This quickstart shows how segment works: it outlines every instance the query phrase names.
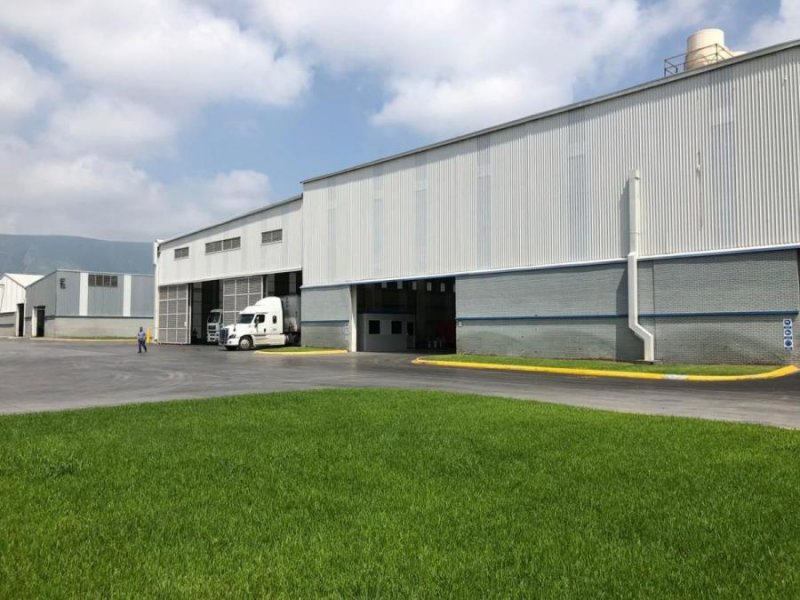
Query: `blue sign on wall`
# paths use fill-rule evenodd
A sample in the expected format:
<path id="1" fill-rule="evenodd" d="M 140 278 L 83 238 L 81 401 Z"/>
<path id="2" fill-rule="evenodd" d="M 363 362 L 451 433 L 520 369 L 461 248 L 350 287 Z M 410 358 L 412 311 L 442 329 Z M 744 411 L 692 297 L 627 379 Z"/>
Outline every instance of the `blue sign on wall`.
<path id="1" fill-rule="evenodd" d="M 793 351 L 793 323 L 792 319 L 783 319 L 784 348 L 788 351 Z"/>

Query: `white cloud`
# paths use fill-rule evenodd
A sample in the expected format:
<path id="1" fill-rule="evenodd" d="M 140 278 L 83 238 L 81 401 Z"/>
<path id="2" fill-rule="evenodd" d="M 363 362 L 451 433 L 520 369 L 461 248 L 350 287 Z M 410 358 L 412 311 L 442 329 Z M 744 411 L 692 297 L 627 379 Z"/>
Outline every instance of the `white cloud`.
<path id="1" fill-rule="evenodd" d="M 443 135 L 464 132 L 547 109 L 571 101 L 575 84 L 583 78 L 595 79 L 598 73 L 620 74 L 622 65 L 637 61 L 643 50 L 678 28 L 685 30 L 702 21 L 709 0 L 669 0 L 647 5 L 637 0 L 447 0 L 401 0 L 319 3 L 313 0 L 250 0 L 255 15 L 266 32 L 281 39 L 287 46 L 310 61 L 338 70 L 368 69 L 380 73 L 386 83 L 387 100 L 372 118 L 375 124 L 411 127 L 426 134 Z"/>
<path id="2" fill-rule="evenodd" d="M 43 139 L 46 145 L 62 155 L 78 154 L 87 152 L 123 157 L 150 156 L 169 153 L 172 140 L 179 128 L 179 118 L 161 114 L 148 106 L 121 99 L 98 95 L 94 95 L 80 102 L 60 106 L 50 116 L 48 128 Z"/>
<path id="3" fill-rule="evenodd" d="M 35 70 L 25 57 L 7 48 L 0 46 L 0 108 L 0 127 L 9 127 L 30 114 L 42 100 L 53 96 L 57 90 L 56 84 L 50 77 Z"/>
<path id="4" fill-rule="evenodd" d="M 206 106 L 232 101 L 245 101 L 266 106 L 287 106 L 308 89 L 311 70 L 293 55 L 279 53 L 277 43 L 217 11 L 183 0 L 143 0 L 131 3 L 120 0 L 30 0 L 0 9 L 0 131 L 15 132 L 0 139 L 0 230 L 35 233 L 61 233 L 123 239 L 151 239 L 198 227 L 265 204 L 270 196 L 268 176 L 250 170 L 195 177 L 178 177 L 174 183 L 162 183 L 141 166 L 158 157 L 172 157 L 178 135 L 192 125 Z M 35 69 L 26 58 L 3 45 L 12 42 L 35 49 L 49 69 Z M 54 98 L 45 111 L 35 111 L 45 98 Z M 25 116 L 35 117 L 33 127 L 20 127 Z M 65 91 L 55 99 L 57 88 Z"/>
<path id="5" fill-rule="evenodd" d="M 243 99 L 267 104 L 286 105 L 305 90 L 309 82 L 309 74 L 305 66 L 291 56 L 280 56 L 273 42 L 250 31 L 242 29 L 236 21 L 219 16 L 202 7 L 179 0 L 140 0 L 133 2 L 102 0 L 27 0 L 0 12 L 0 29 L 39 45 L 64 64 L 69 74 L 79 82 L 137 101 L 180 108 L 233 99 Z"/>
<path id="6" fill-rule="evenodd" d="M 211 224 L 235 214 L 265 205 L 269 200 L 269 181 L 266 175 L 252 171 L 233 171 L 208 178 L 186 179 L 168 185 L 154 180 L 144 171 L 125 161 L 113 160 L 89 154 L 72 157 L 60 157 L 42 153 L 40 149 L 17 137 L 7 136 L 0 139 L 0 205 L 4 229 L 21 233 L 68 234 L 102 238 L 143 241 L 157 237 L 165 237 Z"/>
<path id="7" fill-rule="evenodd" d="M 782 0 L 778 15 L 760 19 L 752 28 L 746 47 L 752 50 L 800 38 L 800 0 Z"/>

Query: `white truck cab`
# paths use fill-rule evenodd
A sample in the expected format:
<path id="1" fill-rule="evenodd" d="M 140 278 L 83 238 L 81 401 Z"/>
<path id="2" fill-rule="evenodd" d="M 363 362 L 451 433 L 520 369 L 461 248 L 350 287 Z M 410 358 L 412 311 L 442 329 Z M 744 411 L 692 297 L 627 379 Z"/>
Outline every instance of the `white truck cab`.
<path id="1" fill-rule="evenodd" d="M 207 317 L 206 326 L 206 341 L 209 343 L 218 343 L 220 331 L 222 327 L 223 313 L 221 309 L 212 309 Z"/>
<path id="2" fill-rule="evenodd" d="M 247 307 L 239 313 L 236 324 L 222 328 L 219 340 L 219 344 L 231 349 L 249 350 L 257 347 L 268 346 L 282 346 L 299 342 L 299 314 L 286 314 L 294 312 L 291 307 L 296 306 L 299 312 L 299 302 L 293 302 L 290 297 L 285 298 L 275 297 L 266 297 Z M 291 310 L 285 311 L 284 306 Z"/>

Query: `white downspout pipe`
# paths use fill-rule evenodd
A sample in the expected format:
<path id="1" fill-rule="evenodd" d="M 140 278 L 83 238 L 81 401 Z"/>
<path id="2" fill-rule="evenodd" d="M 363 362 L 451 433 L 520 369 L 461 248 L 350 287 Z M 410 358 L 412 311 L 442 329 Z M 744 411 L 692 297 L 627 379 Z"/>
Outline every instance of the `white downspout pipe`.
<path id="1" fill-rule="evenodd" d="M 641 237 L 639 207 L 640 201 L 640 173 L 637 169 L 631 172 L 628 191 L 630 224 L 629 225 L 629 252 L 627 256 L 628 281 L 628 324 L 633 333 L 644 342 L 644 362 L 654 362 L 654 335 L 643 327 L 639 322 L 638 283 L 638 268 L 639 242 Z"/>
<path id="2" fill-rule="evenodd" d="M 160 343 L 160 333 L 159 329 L 160 315 L 160 305 L 159 282 L 160 272 L 159 268 L 160 258 L 160 246 L 163 240 L 156 239 L 153 244 L 153 257 L 154 275 L 153 279 L 154 285 L 154 308 L 153 315 L 152 342 L 156 343 Z"/>

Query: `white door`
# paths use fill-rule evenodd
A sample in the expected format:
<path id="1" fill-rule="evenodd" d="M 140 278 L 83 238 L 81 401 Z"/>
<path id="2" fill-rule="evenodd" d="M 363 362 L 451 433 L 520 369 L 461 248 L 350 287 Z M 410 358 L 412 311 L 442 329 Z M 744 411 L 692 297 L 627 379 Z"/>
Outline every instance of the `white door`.
<path id="1" fill-rule="evenodd" d="M 273 334 L 282 334 L 282 323 L 279 323 L 278 316 L 275 314 L 267 314 L 267 329 L 268 333 Z"/>
<path id="2" fill-rule="evenodd" d="M 262 313 L 255 314 L 254 323 L 254 343 L 257 345 L 263 345 L 265 342 L 265 337 L 267 333 L 267 315 Z"/>

